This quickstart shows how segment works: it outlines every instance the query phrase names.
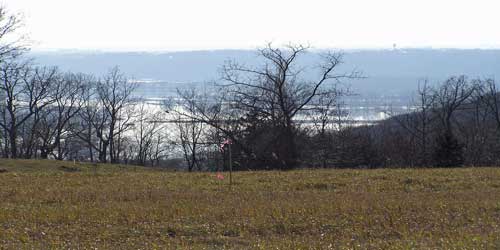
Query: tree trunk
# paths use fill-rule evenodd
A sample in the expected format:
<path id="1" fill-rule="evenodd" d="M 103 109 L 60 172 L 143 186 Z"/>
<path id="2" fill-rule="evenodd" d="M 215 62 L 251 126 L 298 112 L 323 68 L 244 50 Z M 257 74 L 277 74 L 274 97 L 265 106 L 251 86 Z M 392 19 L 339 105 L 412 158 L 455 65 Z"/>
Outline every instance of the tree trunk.
<path id="1" fill-rule="evenodd" d="M 108 147 L 107 143 L 104 143 L 102 146 L 101 150 L 99 151 L 99 155 L 98 157 L 100 162 L 102 163 L 106 163 L 107 161 L 107 147 Z"/>
<path id="2" fill-rule="evenodd" d="M 16 141 L 17 137 L 16 128 L 14 127 L 15 128 L 11 128 L 10 135 L 10 139 L 9 137 L 10 143 L 10 153 L 11 151 L 10 157 L 14 159 L 17 158 L 17 145 Z"/>

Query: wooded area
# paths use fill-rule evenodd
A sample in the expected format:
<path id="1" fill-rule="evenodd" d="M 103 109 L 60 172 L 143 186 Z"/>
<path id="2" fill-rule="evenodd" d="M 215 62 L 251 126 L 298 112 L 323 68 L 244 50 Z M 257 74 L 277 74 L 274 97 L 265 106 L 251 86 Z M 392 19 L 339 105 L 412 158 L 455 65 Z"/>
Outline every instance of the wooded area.
<path id="1" fill-rule="evenodd" d="M 307 46 L 290 44 L 281 48 L 269 44 L 257 51 L 262 64 L 249 66 L 245 62 L 229 61 L 221 67 L 220 78 L 208 92 L 197 89 L 179 89 L 176 96 L 156 105 L 133 94 L 138 83 L 130 79 L 117 66 L 102 76 L 62 71 L 55 67 L 39 66 L 25 54 L 28 49 L 25 37 L 15 32 L 22 24 L 20 17 L 7 13 L 3 7 L 0 11 L 0 152 L 3 158 L 33 158 L 135 164 L 147 166 L 180 167 L 189 171 L 226 170 L 229 163 L 228 154 L 232 154 L 234 167 L 238 170 L 263 169 L 276 169 L 287 170 L 302 167 L 341 168 L 350 167 L 425 167 L 432 166 L 445 167 L 487 165 L 498 165 L 500 144 L 500 118 L 497 87 L 493 79 L 470 79 L 466 76 L 453 76 L 438 84 L 422 81 L 407 114 L 393 114 L 387 109 L 390 118 L 371 125 L 350 124 L 343 98 L 353 94 L 348 87 L 349 80 L 363 78 L 359 71 L 340 71 L 339 67 L 343 62 L 343 53 L 331 51 L 323 53 L 311 52 Z M 305 53 L 315 53 L 317 60 L 313 66 L 299 63 Z M 232 142 L 231 152 L 221 146 L 224 141 Z M 316 78 L 305 77 L 306 72 L 316 74 Z"/>

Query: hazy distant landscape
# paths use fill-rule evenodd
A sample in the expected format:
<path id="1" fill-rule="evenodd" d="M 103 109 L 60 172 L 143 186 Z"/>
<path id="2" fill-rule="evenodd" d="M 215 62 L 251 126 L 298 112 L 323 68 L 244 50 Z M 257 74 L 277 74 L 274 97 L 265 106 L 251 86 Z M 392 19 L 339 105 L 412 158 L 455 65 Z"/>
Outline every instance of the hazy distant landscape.
<path id="1" fill-rule="evenodd" d="M 444 80 L 447 76 L 463 74 L 472 77 L 494 77 L 500 75 L 500 50 L 476 49 L 472 50 L 458 49 L 398 49 L 394 50 L 344 50 L 344 64 L 339 66 L 339 71 L 356 68 L 362 71 L 367 79 L 361 79 L 348 81 L 355 92 L 367 97 L 371 95 L 383 96 L 408 95 L 415 91 L 419 79 L 428 78 L 432 81 L 436 82 Z M 250 65 L 259 63 L 259 58 L 255 50 L 216 50 L 212 51 L 164 52 L 90 52 L 80 51 L 30 52 L 38 64 L 45 65 L 53 65 L 58 66 L 63 70 L 103 75 L 110 68 L 118 65 L 124 72 L 138 80 L 149 80 L 162 82 L 162 85 L 148 85 L 152 88 L 140 88 L 141 94 L 144 90 L 144 95 L 152 97 L 161 97 L 165 84 L 165 92 L 194 83 L 198 84 L 219 79 L 218 71 L 225 61 L 231 59 Z M 305 55 L 300 62 L 304 66 L 313 67 L 317 64 L 314 57 L 310 55 Z"/>
<path id="2" fill-rule="evenodd" d="M 346 81 L 345 85 L 350 87 L 354 95 L 343 98 L 351 112 L 351 116 L 355 119 L 375 120 L 385 118 L 384 112 L 404 113 L 410 111 L 409 107 L 420 80 L 426 78 L 435 84 L 451 75 L 464 74 L 473 77 L 494 77 L 500 75 L 500 50 L 474 49 L 395 49 L 393 50 L 344 50 L 344 64 L 340 66 L 338 70 L 359 69 L 365 78 Z M 212 87 L 212 82 L 220 79 L 219 70 L 226 60 L 237 60 L 250 65 L 258 65 L 261 61 L 254 50 L 223 50 L 201 51 L 165 52 L 114 52 L 66 50 L 46 52 L 35 51 L 30 53 L 40 65 L 57 65 L 61 70 L 99 75 L 105 74 L 108 69 L 117 66 L 140 83 L 135 91 L 135 95 L 145 98 L 160 99 L 177 95 L 175 90 L 190 88 L 206 89 Z M 314 67 L 316 63 L 313 55 L 306 55 L 300 63 L 306 67 Z M 309 54 L 320 53 L 322 49 L 317 49 Z"/>

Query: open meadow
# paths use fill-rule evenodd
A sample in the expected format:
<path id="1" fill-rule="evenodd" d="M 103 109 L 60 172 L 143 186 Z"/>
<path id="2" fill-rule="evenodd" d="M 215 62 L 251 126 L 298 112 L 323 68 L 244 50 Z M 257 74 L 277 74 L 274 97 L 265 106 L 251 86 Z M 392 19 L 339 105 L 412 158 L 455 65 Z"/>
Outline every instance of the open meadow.
<path id="1" fill-rule="evenodd" d="M 70 162 L 44 161 L 0 160 L 0 249 L 500 249 L 500 168 L 340 170 L 301 170 L 285 172 L 239 172 L 234 174 L 234 185 L 230 189 L 228 174 L 223 181 L 215 177 L 215 173 L 193 173 L 171 172 L 129 166 L 77 164 Z"/>

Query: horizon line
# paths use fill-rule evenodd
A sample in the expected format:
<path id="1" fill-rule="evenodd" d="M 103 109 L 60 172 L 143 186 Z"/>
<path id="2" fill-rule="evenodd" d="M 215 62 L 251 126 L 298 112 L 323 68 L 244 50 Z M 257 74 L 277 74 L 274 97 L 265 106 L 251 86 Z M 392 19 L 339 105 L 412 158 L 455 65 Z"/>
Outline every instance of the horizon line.
<path id="1" fill-rule="evenodd" d="M 229 47 L 227 48 L 213 48 L 169 49 L 151 49 L 129 48 L 124 49 L 120 48 L 29 48 L 29 52 L 40 53 L 166 53 L 189 52 L 205 52 L 228 51 L 254 51 L 262 47 L 247 48 L 243 47 L 239 48 Z M 333 50 L 350 52 L 365 51 L 393 51 L 416 50 L 500 50 L 500 46 L 490 46 L 468 47 L 451 47 L 453 46 L 445 47 L 421 46 L 409 47 L 411 46 L 403 47 L 348 47 L 317 47 L 311 46 L 310 50 L 314 51 Z M 279 49 L 285 46 L 277 46 Z"/>

